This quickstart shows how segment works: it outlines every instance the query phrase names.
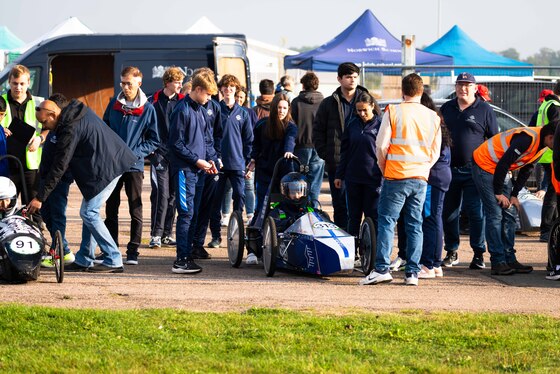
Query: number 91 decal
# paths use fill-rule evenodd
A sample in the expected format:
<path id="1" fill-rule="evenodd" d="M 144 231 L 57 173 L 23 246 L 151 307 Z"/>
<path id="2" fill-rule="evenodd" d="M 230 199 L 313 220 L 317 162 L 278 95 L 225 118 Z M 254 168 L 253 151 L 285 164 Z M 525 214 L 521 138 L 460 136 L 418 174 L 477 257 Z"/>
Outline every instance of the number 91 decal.
<path id="1" fill-rule="evenodd" d="M 34 254 L 39 252 L 41 250 L 40 245 L 36 240 L 30 237 L 26 236 L 19 236 L 13 238 L 10 243 L 10 247 L 13 252 L 24 255 Z"/>

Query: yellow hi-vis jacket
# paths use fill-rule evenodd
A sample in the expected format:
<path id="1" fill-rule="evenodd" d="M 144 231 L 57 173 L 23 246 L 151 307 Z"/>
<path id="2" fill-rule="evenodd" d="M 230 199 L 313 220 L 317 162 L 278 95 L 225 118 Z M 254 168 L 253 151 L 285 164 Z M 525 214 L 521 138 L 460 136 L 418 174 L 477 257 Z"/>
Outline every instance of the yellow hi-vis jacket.
<path id="1" fill-rule="evenodd" d="M 42 100 L 42 98 L 33 96 L 32 99 L 27 102 L 24 114 L 24 122 L 35 128 L 35 134 L 40 136 L 42 128 L 42 124 L 37 121 L 35 108 Z M 42 152 L 42 147 L 40 147 L 34 152 L 26 151 L 26 165 L 28 170 L 35 170 L 39 168 Z M 7 92 L 1 96 L 6 100 L 7 106 L 6 115 L 0 124 L 5 128 L 9 127 L 12 121 L 11 109 L 8 101 Z"/>

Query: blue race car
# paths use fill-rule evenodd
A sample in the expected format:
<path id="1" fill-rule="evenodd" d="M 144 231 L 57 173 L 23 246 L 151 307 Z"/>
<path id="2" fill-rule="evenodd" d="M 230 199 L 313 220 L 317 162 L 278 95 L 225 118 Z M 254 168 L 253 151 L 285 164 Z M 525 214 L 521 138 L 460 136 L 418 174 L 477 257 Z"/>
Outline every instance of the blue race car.
<path id="1" fill-rule="evenodd" d="M 332 222 L 326 213 L 319 209 L 314 209 L 310 203 L 307 193 L 307 181 L 302 173 L 306 171 L 297 158 L 292 159 L 281 159 L 276 163 L 272 179 L 261 210 L 245 232 L 241 212 L 233 212 L 229 221 L 227 233 L 228 258 L 232 267 L 239 267 L 242 261 L 245 243 L 249 252 L 262 259 L 266 275 L 272 277 L 277 269 L 284 269 L 323 276 L 339 272 L 350 273 L 357 269 L 367 274 L 372 270 L 375 256 L 375 229 L 371 218 L 365 219 L 361 227 L 359 238 L 351 236 Z M 282 166 L 296 163 L 296 171 L 286 172 L 280 179 Z"/>

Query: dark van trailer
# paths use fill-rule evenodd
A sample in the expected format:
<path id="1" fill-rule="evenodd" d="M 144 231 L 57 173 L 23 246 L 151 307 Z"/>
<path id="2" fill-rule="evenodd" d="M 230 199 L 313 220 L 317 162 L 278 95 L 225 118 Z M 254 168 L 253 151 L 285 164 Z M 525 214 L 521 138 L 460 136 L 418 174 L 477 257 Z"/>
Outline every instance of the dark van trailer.
<path id="1" fill-rule="evenodd" d="M 172 66 L 180 67 L 190 77 L 195 69 L 206 66 L 215 71 L 218 77 L 224 74 L 233 74 L 250 90 L 249 64 L 246 53 L 247 49 L 245 36 L 234 34 L 206 35 L 172 34 L 130 34 L 124 35 L 93 34 L 65 36 L 50 39 L 42 42 L 19 57 L 14 64 L 23 64 L 31 70 L 31 90 L 34 95 L 46 98 L 54 92 L 62 93 L 69 98 L 76 98 L 82 101 L 101 117 L 111 97 L 120 91 L 120 71 L 127 66 L 137 66 L 143 73 L 142 90 L 149 96 L 162 87 L 162 77 L 166 68 Z M 0 74 L 0 86 L 4 93 L 8 88 L 8 74 L 13 64 L 10 64 Z"/>

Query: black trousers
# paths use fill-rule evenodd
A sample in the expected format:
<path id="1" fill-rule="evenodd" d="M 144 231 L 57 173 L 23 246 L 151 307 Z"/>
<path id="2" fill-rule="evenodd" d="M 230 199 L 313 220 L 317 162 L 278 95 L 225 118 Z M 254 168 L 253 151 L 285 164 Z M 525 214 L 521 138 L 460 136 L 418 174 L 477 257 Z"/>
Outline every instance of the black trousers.
<path id="1" fill-rule="evenodd" d="M 143 217 L 142 212 L 143 206 L 141 197 L 144 172 L 125 172 L 121 177 L 112 193 L 106 203 L 106 218 L 105 223 L 114 241 L 118 246 L 119 219 L 118 215 L 121 199 L 121 192 L 123 185 L 125 188 L 125 192 L 128 198 L 129 212 L 131 220 L 130 235 L 130 239 L 127 245 L 127 254 L 133 254 L 137 253 L 141 242 Z"/>

